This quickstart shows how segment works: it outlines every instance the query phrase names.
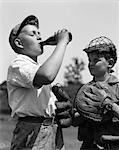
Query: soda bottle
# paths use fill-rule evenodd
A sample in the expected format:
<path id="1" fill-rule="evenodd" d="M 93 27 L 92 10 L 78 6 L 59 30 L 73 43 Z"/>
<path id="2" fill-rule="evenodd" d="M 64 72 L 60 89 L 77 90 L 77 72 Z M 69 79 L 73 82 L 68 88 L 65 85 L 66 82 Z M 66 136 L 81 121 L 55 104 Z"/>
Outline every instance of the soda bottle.
<path id="1" fill-rule="evenodd" d="M 42 46 L 47 45 L 56 45 L 57 43 L 57 41 L 56 36 L 52 36 L 50 37 L 44 41 L 43 41 L 40 43 Z M 69 31 L 69 43 L 72 39 L 72 35 Z"/>

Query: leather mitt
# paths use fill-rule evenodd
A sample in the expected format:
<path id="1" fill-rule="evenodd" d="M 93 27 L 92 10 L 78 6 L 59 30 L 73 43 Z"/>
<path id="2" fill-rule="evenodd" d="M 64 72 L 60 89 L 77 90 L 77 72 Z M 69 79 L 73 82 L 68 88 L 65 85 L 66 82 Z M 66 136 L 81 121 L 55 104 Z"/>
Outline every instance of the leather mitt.
<path id="1" fill-rule="evenodd" d="M 92 83 L 90 83 L 83 86 L 78 92 L 76 96 L 75 102 L 76 104 L 77 111 L 82 115 L 87 118 L 91 119 L 95 121 L 102 121 L 103 118 L 107 119 L 106 118 L 105 116 L 104 118 L 104 106 L 103 104 L 106 99 L 113 101 L 117 100 L 116 99 L 116 98 L 112 92 L 111 89 L 107 83 L 98 82 Z"/>
<path id="2" fill-rule="evenodd" d="M 62 87 L 58 85 L 54 85 L 52 88 L 52 90 L 58 101 L 55 102 L 57 108 L 56 111 L 56 118 L 60 126 L 63 128 L 69 127 L 72 123 L 72 112 L 71 114 L 73 106 L 71 102 L 71 100 L 69 96 L 66 92 L 67 91 L 64 91 L 63 87 Z"/>

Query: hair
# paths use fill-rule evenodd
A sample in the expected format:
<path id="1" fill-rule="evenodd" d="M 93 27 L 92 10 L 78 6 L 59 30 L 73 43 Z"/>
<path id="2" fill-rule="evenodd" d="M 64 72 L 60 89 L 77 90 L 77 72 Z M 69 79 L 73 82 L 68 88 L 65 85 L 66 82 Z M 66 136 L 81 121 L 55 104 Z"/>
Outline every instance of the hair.
<path id="1" fill-rule="evenodd" d="M 104 52 L 106 51 L 100 53 L 106 58 L 104 59 L 109 60 L 111 57 L 114 61 L 114 63 L 113 67 L 117 61 L 117 58 L 116 47 L 113 47 L 114 50 L 115 49 L 115 50 L 116 51 L 112 50 L 111 51 L 112 48 L 109 49 L 111 50 L 109 52 Z"/>
<path id="2" fill-rule="evenodd" d="M 111 45 L 109 45 L 104 48 L 108 50 L 106 51 L 101 50 L 103 51 L 97 51 L 99 55 L 100 55 L 100 54 L 104 56 L 106 60 L 109 60 L 111 57 L 114 61 L 113 67 L 117 60 L 117 55 L 116 50 L 117 52 L 115 45 L 109 44 Z"/>

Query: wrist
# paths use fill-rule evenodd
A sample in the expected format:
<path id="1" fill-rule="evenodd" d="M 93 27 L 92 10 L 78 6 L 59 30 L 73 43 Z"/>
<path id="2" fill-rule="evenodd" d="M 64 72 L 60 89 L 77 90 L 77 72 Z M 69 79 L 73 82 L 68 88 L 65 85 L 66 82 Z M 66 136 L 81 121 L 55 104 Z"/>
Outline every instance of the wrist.
<path id="1" fill-rule="evenodd" d="M 115 102 L 111 102 L 107 104 L 106 103 L 105 107 L 107 110 L 112 111 L 114 103 Z"/>
<path id="2" fill-rule="evenodd" d="M 57 44 L 67 45 L 69 42 L 69 41 L 62 39 L 58 41 Z"/>
<path id="3" fill-rule="evenodd" d="M 113 102 L 111 97 L 109 95 L 105 97 L 101 105 L 101 107 L 107 110 L 112 110 L 112 109 L 114 102 Z"/>

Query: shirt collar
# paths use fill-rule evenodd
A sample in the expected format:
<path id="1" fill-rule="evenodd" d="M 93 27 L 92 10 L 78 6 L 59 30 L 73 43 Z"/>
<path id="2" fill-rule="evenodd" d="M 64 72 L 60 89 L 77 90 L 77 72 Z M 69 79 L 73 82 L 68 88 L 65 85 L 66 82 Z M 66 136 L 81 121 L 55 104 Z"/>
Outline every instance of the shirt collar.
<path id="1" fill-rule="evenodd" d="M 114 84 L 119 83 L 119 81 L 114 75 L 110 75 L 109 79 L 106 81 L 110 84 Z"/>
<path id="2" fill-rule="evenodd" d="M 117 79 L 114 75 L 110 74 L 110 76 L 105 82 L 109 84 L 114 84 L 119 83 L 119 79 Z M 95 82 L 93 77 L 93 80 L 89 83 L 94 83 Z"/>
<path id="3" fill-rule="evenodd" d="M 28 56 L 27 55 L 19 54 L 18 53 L 17 58 L 21 58 L 29 61 L 33 63 L 38 65 L 38 62 L 36 62 Z"/>

